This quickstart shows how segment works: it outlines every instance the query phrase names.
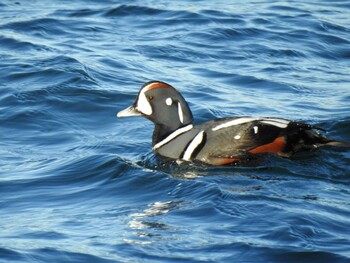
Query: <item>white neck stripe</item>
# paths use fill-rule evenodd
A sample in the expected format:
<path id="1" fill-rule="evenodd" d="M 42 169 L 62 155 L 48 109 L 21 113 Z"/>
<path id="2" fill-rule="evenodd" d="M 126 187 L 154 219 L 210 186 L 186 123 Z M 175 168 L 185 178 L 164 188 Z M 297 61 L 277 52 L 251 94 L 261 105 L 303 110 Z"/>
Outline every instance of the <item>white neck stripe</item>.
<path id="1" fill-rule="evenodd" d="M 179 119 L 181 123 L 184 123 L 184 118 L 182 108 L 180 102 L 178 102 L 178 111 Z"/>
<path id="2" fill-rule="evenodd" d="M 155 150 L 166 144 L 181 134 L 186 132 L 192 129 L 193 127 L 193 125 L 191 124 L 176 130 L 154 146 L 152 149 Z"/>

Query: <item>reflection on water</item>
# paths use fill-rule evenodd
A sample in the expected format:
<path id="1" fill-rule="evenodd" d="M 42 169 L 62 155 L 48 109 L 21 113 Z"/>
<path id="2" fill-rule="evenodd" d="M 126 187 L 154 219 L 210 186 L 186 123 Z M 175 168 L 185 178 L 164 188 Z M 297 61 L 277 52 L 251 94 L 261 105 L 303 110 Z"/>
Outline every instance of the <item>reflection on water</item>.
<path id="1" fill-rule="evenodd" d="M 158 237 L 162 235 L 157 231 L 162 230 L 168 230 L 173 228 L 166 223 L 158 222 L 157 216 L 163 215 L 168 213 L 180 207 L 182 203 L 181 201 L 172 201 L 162 202 L 160 201 L 149 204 L 147 208 L 141 212 L 131 214 L 129 219 L 128 226 L 134 231 L 133 234 L 139 239 L 124 239 L 125 242 L 138 244 L 145 245 L 151 244 L 155 241 L 149 238 Z"/>

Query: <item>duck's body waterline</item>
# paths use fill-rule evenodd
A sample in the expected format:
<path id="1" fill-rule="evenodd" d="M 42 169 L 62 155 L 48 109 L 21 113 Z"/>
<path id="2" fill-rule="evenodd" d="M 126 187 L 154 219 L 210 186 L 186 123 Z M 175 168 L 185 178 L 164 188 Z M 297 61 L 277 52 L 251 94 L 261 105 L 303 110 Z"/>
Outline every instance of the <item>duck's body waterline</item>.
<path id="1" fill-rule="evenodd" d="M 143 116 L 155 123 L 152 142 L 154 151 L 164 157 L 178 160 L 191 161 L 198 161 L 213 165 L 222 165 L 240 162 L 249 159 L 257 154 L 264 153 L 272 153 L 284 157 L 290 157 L 296 152 L 313 150 L 321 146 L 329 145 L 334 146 L 341 146 L 341 143 L 321 135 L 314 126 L 299 122 L 292 121 L 280 118 L 266 117 L 231 117 L 213 120 L 196 126 L 193 125 L 193 116 L 186 101 L 178 91 L 168 84 L 160 81 L 151 81 L 143 85 L 134 103 L 128 108 L 118 113 L 118 117 Z"/>

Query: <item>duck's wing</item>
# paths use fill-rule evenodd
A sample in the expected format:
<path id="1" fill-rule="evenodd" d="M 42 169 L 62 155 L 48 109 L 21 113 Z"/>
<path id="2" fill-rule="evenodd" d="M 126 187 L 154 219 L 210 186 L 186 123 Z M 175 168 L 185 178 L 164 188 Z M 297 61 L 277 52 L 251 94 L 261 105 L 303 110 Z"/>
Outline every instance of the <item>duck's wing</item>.
<path id="1" fill-rule="evenodd" d="M 238 160 L 245 159 L 255 154 L 266 152 L 275 153 L 284 156 L 289 156 L 289 152 L 284 150 L 289 149 L 289 136 L 297 134 L 301 131 L 310 130 L 315 127 L 299 122 L 295 122 L 284 119 L 277 118 L 255 117 L 237 117 L 221 119 L 202 124 L 202 128 L 206 134 L 206 143 L 199 153 L 197 154 L 196 159 L 209 161 L 214 164 L 224 164 L 234 162 Z"/>

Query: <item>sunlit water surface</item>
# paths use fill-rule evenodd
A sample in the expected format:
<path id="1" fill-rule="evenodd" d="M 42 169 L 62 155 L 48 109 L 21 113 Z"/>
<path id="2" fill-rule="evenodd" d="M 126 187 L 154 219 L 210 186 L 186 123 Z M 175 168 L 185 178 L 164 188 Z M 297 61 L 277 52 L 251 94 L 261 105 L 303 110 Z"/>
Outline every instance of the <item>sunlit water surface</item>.
<path id="1" fill-rule="evenodd" d="M 113 1 L 109 0 L 45 1 L 3 0 L 0 6 L 0 262 L 318 262 L 350 262 L 350 151 L 326 149 L 313 153 L 299 155 L 290 160 L 272 157 L 244 166 L 215 168 L 211 167 L 168 164 L 153 155 L 151 149 L 152 123 L 142 118 L 116 119 L 116 113 L 130 104 L 143 83 L 153 79 L 163 80 L 178 88 L 188 101 L 198 123 L 216 118 L 236 115 L 273 116 L 309 122 L 329 130 L 328 136 L 350 142 L 350 5 L 348 1 L 313 0 L 309 1 Z"/>

